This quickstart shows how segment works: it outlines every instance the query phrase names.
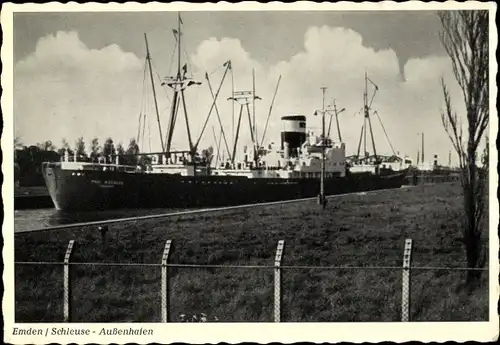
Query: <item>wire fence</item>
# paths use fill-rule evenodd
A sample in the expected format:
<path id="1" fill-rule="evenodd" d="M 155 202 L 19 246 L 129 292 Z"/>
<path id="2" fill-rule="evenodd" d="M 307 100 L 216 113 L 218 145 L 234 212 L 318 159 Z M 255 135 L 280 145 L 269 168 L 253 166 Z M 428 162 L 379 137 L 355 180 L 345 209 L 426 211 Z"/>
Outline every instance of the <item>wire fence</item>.
<path id="1" fill-rule="evenodd" d="M 413 266 L 411 264 L 413 243 L 412 239 L 406 239 L 402 255 L 402 266 L 358 266 L 340 265 L 336 266 L 306 265 L 283 265 L 285 241 L 281 239 L 278 243 L 273 264 L 265 265 L 255 265 L 185 264 L 169 262 L 172 245 L 172 240 L 167 240 L 164 247 L 161 262 L 157 263 L 90 262 L 72 262 L 71 258 L 75 244 L 74 240 L 69 241 L 63 261 L 59 262 L 47 261 L 15 261 L 16 266 L 50 266 L 54 267 L 63 266 L 62 281 L 57 278 L 58 274 L 52 274 L 50 284 L 45 292 L 49 294 L 51 286 L 53 290 L 62 285 L 62 301 L 53 303 L 62 304 L 62 321 L 67 322 L 75 321 L 72 314 L 74 310 L 78 310 L 78 303 L 85 299 L 84 295 L 75 296 L 74 282 L 81 278 L 82 272 L 75 272 L 75 268 L 80 270 L 84 267 L 90 267 L 108 269 L 122 267 L 160 270 L 160 287 L 158 291 L 151 294 L 158 296 L 161 322 L 173 322 L 171 315 L 171 299 L 175 292 L 171 285 L 171 269 L 215 269 L 272 271 L 273 279 L 265 279 L 267 283 L 272 283 L 272 322 L 283 322 L 283 297 L 285 293 L 283 289 L 283 276 L 287 276 L 289 271 L 310 271 L 314 270 L 329 271 L 357 270 L 374 271 L 387 270 L 400 275 L 400 322 L 406 322 L 411 321 L 412 272 L 419 271 L 488 271 L 484 268 Z M 206 315 L 202 314 L 198 320 L 206 321 Z M 180 321 L 185 320 L 185 315 L 180 315 Z M 127 280 L 126 275 L 118 277 Z M 20 302 L 16 298 L 16 305 Z M 153 278 L 156 273 L 152 273 Z"/>

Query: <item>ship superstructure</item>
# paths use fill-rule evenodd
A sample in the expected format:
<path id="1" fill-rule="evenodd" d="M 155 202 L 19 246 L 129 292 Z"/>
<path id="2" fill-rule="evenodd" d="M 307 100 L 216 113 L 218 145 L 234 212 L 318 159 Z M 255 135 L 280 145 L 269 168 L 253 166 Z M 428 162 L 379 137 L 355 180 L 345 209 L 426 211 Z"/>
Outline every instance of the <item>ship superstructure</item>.
<path id="1" fill-rule="evenodd" d="M 335 143 L 328 139 L 323 143 L 321 136 L 315 136 L 311 133 L 306 133 L 306 115 L 288 115 L 281 118 L 282 126 L 280 147 L 278 147 L 272 143 L 265 148 L 260 148 L 257 155 L 252 149 L 244 149 L 244 160 L 235 163 L 223 162 L 213 171 L 213 175 L 230 176 L 245 176 L 249 178 L 320 178 L 322 149 L 325 144 L 325 164 L 326 178 L 342 177 L 346 176 L 345 155 L 345 143 Z M 256 160 L 248 159 L 255 156 Z"/>

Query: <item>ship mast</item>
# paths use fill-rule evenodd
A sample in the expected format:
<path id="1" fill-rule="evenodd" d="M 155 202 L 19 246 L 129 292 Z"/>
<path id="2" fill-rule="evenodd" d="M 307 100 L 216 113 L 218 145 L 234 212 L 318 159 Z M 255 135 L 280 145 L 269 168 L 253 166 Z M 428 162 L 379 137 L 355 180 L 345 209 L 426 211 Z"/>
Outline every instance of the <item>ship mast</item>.
<path id="1" fill-rule="evenodd" d="M 181 66 L 180 68 L 181 60 L 181 42 L 182 38 L 181 25 L 182 19 L 181 21 L 180 13 L 178 13 L 178 31 L 177 29 L 178 35 L 177 41 L 178 43 L 178 56 L 177 73 L 177 77 L 180 78 Z"/>
<path id="2" fill-rule="evenodd" d="M 371 81 L 368 77 L 365 70 L 365 80 L 364 103 L 364 142 L 364 149 L 365 151 L 364 156 L 367 160 L 366 141 L 367 129 L 367 120 L 368 122 L 373 150 L 375 160 L 375 164 L 378 165 L 377 153 L 376 150 L 373 132 L 371 121 L 369 113 L 371 109 L 371 105 L 375 96 L 375 95 L 378 90 L 378 86 Z M 375 88 L 372 97 L 368 104 L 368 80 Z"/>
<path id="3" fill-rule="evenodd" d="M 269 119 L 270 118 L 274 103 L 276 97 L 280 82 L 281 78 L 281 74 L 278 79 L 276 87 L 271 103 L 266 121 L 260 145 L 261 147 L 264 145 L 264 141 L 267 130 Z"/>
<path id="4" fill-rule="evenodd" d="M 357 151 L 357 158 L 359 162 L 360 151 L 363 137 L 364 131 L 364 126 L 362 126 L 361 129 L 360 137 Z"/>
<path id="5" fill-rule="evenodd" d="M 331 124 L 333 117 L 334 116 L 335 116 L 336 122 L 337 131 L 339 140 L 339 142 L 342 142 L 342 140 L 339 122 L 338 117 L 338 115 L 344 111 L 345 111 L 345 108 L 340 109 L 342 110 L 337 110 L 336 103 L 334 99 L 333 102 L 333 115 L 329 109 L 328 111 L 330 114 L 329 126 L 328 128 L 327 137 L 330 137 Z"/>
<path id="6" fill-rule="evenodd" d="M 323 93 L 322 110 L 322 148 L 321 153 L 322 151 L 321 166 L 321 173 L 320 190 L 319 201 L 324 209 L 326 206 L 326 201 L 324 191 L 325 166 L 325 146 L 326 142 L 325 133 L 325 92 L 327 88 L 325 87 L 321 87 L 322 93 Z"/>
<path id="7" fill-rule="evenodd" d="M 224 141 L 226 148 L 229 152 L 226 138 L 223 129 L 223 127 L 218 108 L 216 103 L 224 81 L 227 74 L 229 70 L 232 70 L 231 64 L 231 60 L 226 61 L 223 65 L 225 68 L 224 74 L 217 90 L 216 94 L 214 94 L 209 77 L 209 73 L 205 73 L 205 77 L 213 100 L 212 104 L 206 119 L 199 136 L 194 146 L 194 150 L 196 151 L 209 120 L 214 108 L 221 128 Z"/>
<path id="8" fill-rule="evenodd" d="M 162 85 L 166 84 L 174 90 L 174 94 L 168 128 L 166 144 L 166 153 L 170 152 L 174 129 L 177 116 L 180 104 L 182 101 L 183 110 L 185 118 L 187 134 L 188 138 L 191 158 L 192 157 L 194 161 L 195 152 L 195 147 L 193 144 L 189 124 L 184 90 L 193 85 L 201 85 L 201 82 L 198 82 L 186 77 L 187 69 L 187 63 L 181 67 L 181 52 L 182 48 L 181 44 L 182 30 L 181 24 L 183 23 L 179 12 L 178 14 L 178 28 L 173 30 L 174 37 L 176 38 L 178 52 L 177 71 L 176 77 L 167 77 Z"/>
<path id="9" fill-rule="evenodd" d="M 342 110 L 337 111 L 336 104 L 334 100 L 334 109 L 336 120 L 337 130 L 339 138 L 339 141 L 342 142 L 342 140 L 340 128 L 338 117 L 338 115 L 344 111 L 345 111 L 345 108 L 340 109 Z"/>
<path id="10" fill-rule="evenodd" d="M 142 121 L 142 112 L 140 112 L 139 115 L 139 119 L 138 130 L 136 138 L 137 144 L 139 144 L 140 140 L 141 125 Z"/>
<path id="11" fill-rule="evenodd" d="M 420 132 L 422 133 L 417 133 L 418 136 L 421 136 L 421 150 L 420 157 L 421 155 L 422 170 L 424 167 L 424 158 L 425 160 L 424 153 L 424 132 Z"/>
<path id="12" fill-rule="evenodd" d="M 254 96 L 252 99 L 252 103 L 253 123 L 253 133 L 255 144 L 257 147 L 258 150 L 257 128 L 256 126 L 255 107 L 255 98 Z M 255 97 L 256 91 L 255 82 L 255 69 L 253 69 L 252 72 L 252 92 Z"/>
<path id="13" fill-rule="evenodd" d="M 367 128 L 366 124 L 368 116 L 367 103 L 367 84 L 366 71 L 365 74 L 365 89 L 363 95 L 363 101 L 364 115 L 364 119 L 363 128 Z M 367 131 L 365 129 L 364 134 L 364 138 L 363 143 L 364 141 L 363 148 L 364 146 L 363 156 L 366 160 L 367 156 L 366 139 L 366 135 Z"/>
<path id="14" fill-rule="evenodd" d="M 153 94 L 156 113 L 160 137 L 162 151 L 165 151 L 165 149 L 161 127 L 160 117 L 158 108 L 158 104 L 157 100 L 153 75 L 151 64 L 151 59 L 148 42 L 146 33 L 144 33 L 145 42 L 146 48 L 146 54 L 147 52 L 146 58 L 148 62 L 148 66 L 152 87 Z"/>
<path id="15" fill-rule="evenodd" d="M 231 157 L 232 164 L 234 163 L 239 135 L 241 120 L 243 113 L 243 108 L 245 107 L 247 111 L 249 126 L 254 153 L 253 161 L 255 162 L 257 159 L 258 146 L 257 139 L 255 136 L 255 117 L 253 124 L 252 121 L 249 106 L 251 100 L 254 104 L 256 99 L 261 99 L 260 97 L 255 95 L 254 91 L 235 91 L 232 96 L 227 99 L 232 100 L 240 104 L 240 110 L 237 123 L 236 134 L 233 146 L 233 153 Z"/>

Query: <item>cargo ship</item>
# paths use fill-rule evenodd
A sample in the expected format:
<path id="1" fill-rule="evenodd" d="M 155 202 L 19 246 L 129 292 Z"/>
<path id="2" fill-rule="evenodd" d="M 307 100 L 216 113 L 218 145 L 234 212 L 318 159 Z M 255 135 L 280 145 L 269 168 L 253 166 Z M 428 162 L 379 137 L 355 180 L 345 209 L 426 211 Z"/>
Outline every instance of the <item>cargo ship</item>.
<path id="1" fill-rule="evenodd" d="M 307 116 L 299 114 L 281 116 L 282 129 L 280 146 L 270 144 L 264 147 L 257 139 L 255 116 L 252 122 L 248 105 L 256 99 L 255 86 L 251 92 L 233 92 L 233 99 L 241 105 L 236 135 L 232 152 L 227 159 L 213 166 L 211 160 L 200 156 L 197 148 L 199 141 L 192 143 L 184 96 L 185 91 L 191 86 L 200 84 L 186 77 L 186 64 L 181 69 L 181 58 L 179 53 L 177 64 L 177 76 L 166 79 L 165 84 L 173 89 L 172 107 L 166 141 L 161 141 L 163 151 L 137 154 L 142 157 L 149 157 L 146 164 L 123 165 L 121 156 L 99 157 L 97 161 L 79 161 L 77 156 L 70 157 L 67 152 L 60 162 L 43 162 L 42 167 L 43 176 L 56 209 L 66 211 L 101 210 L 116 208 L 157 208 L 161 207 L 176 208 L 235 205 L 315 197 L 322 191 L 326 195 L 401 187 L 405 179 L 407 169 L 395 170 L 378 166 L 372 171 L 351 171 L 345 153 L 345 143 L 332 141 L 325 133 L 324 126 L 325 112 L 323 99 L 323 130 L 320 136 L 307 132 Z M 171 151 L 171 139 L 180 103 L 183 105 L 189 142 L 189 151 Z M 243 149 L 243 155 L 237 159 L 237 143 L 243 111 L 246 107 L 252 138 L 252 147 Z M 181 41 L 181 22 L 179 14 L 179 25 L 174 32 L 179 52 Z M 232 67 L 229 60 L 224 65 L 228 69 Z M 148 47 L 146 58 L 150 59 Z"/>
<path id="2" fill-rule="evenodd" d="M 232 163 L 227 161 L 215 168 L 211 168 L 201 162 L 186 159 L 186 153 L 155 154 L 151 165 L 146 169 L 127 165 L 72 161 L 67 157 L 61 162 L 48 162 L 43 164 L 43 170 L 48 189 L 55 206 L 59 210 L 71 211 L 86 210 L 99 210 L 113 208 L 193 207 L 234 205 L 304 198 L 317 196 L 320 190 L 322 149 L 325 150 L 324 194 L 329 195 L 401 187 L 406 177 L 406 170 L 394 171 L 387 169 L 374 173 L 370 171 L 351 173 L 345 159 L 345 143 L 335 143 L 330 140 L 323 142 L 322 137 L 306 136 L 300 127 L 305 124 L 306 117 L 302 115 L 282 116 L 282 123 L 288 128 L 282 132 L 283 151 L 280 147 L 274 150 L 272 145 L 262 152 L 256 161 L 245 159 Z M 251 157 L 252 153 L 250 149 L 247 156 Z M 289 127 L 295 125 L 298 129 Z"/>

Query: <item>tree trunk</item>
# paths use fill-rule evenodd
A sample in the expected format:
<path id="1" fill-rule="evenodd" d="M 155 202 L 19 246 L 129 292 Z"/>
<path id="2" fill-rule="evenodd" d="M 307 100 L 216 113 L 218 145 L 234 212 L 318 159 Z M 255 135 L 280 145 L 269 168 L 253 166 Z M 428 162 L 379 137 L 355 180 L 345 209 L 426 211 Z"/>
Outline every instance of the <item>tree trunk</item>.
<path id="1" fill-rule="evenodd" d="M 467 268 L 478 268 L 479 261 L 481 248 L 480 245 L 480 241 L 476 235 L 467 232 L 465 237 L 465 241 L 467 260 Z M 467 272 L 467 277 L 466 281 L 468 285 L 476 281 L 480 278 L 481 272 L 480 270 L 471 270 Z"/>
<path id="2" fill-rule="evenodd" d="M 468 176 L 465 177 L 464 195 L 466 219 L 464 239 L 467 259 L 467 268 L 478 268 L 481 249 L 480 229 L 478 229 L 479 224 L 476 218 L 476 209 L 480 206 L 478 198 L 482 198 L 484 196 L 480 195 L 479 185 L 477 179 L 477 168 L 475 160 L 475 151 L 470 142 L 467 149 L 468 162 L 467 160 L 467 166 L 464 170 Z M 467 284 L 470 284 L 475 281 L 480 277 L 481 271 L 470 270 L 467 274 Z"/>

